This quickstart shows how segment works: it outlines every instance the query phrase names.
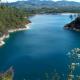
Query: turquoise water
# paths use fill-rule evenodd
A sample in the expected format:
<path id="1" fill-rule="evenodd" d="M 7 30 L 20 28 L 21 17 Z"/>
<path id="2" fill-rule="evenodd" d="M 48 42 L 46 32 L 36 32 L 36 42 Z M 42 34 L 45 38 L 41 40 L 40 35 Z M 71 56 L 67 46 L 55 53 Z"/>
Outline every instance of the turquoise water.
<path id="1" fill-rule="evenodd" d="M 45 73 L 48 73 L 50 77 L 54 72 L 56 70 L 58 73 L 66 75 L 67 68 L 68 64 L 67 52 L 74 48 L 79 47 L 80 47 L 80 33 L 78 32 L 66 30 L 63 28 L 65 24 L 71 22 L 71 18 L 70 20 L 69 15 L 37 15 L 29 19 L 33 22 L 30 25 L 30 27 L 31 29 L 19 32 L 13 33 L 12 33 L 10 38 L 6 40 L 5 39 L 6 43 L 3 47 L 0 48 L 0 71 L 2 72 L 9 68 L 11 66 L 13 66 L 15 75 L 14 78 L 14 80 L 24 80 L 25 77 L 25 79 L 36 80 L 45 80 Z"/>

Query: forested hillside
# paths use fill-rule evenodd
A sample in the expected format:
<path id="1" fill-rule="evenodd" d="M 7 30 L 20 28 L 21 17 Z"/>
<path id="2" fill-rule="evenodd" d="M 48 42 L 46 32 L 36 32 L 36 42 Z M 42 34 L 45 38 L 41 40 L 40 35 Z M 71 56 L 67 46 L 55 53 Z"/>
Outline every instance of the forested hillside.
<path id="1" fill-rule="evenodd" d="M 11 3 L 6 3 L 6 5 L 15 7 L 20 8 L 25 8 L 25 10 L 32 13 L 37 13 L 35 14 L 40 13 L 60 13 L 67 12 L 76 13 L 74 12 L 78 13 L 76 12 L 80 13 L 80 3 L 79 2 L 67 1 L 57 1 L 57 2 L 50 0 L 29 0 L 25 1 L 19 1 Z"/>
<path id="2" fill-rule="evenodd" d="M 18 9 L 14 7 L 2 6 L 4 5 L 0 6 L 0 36 L 4 35 L 3 34 L 8 32 L 8 29 L 13 29 L 22 27 L 26 27 L 24 26 L 30 22 L 27 17 L 28 17 L 27 11 L 26 13 L 24 10 Z"/>

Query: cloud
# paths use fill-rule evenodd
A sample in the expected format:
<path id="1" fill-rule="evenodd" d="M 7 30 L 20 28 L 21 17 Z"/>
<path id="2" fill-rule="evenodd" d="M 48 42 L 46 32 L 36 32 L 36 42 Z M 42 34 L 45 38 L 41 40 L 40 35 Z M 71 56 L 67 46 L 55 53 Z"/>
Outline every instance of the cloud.
<path id="1" fill-rule="evenodd" d="M 6 1 L 11 2 L 22 1 L 24 0 L 2 0 L 2 2 L 8 2 Z M 66 0 L 69 1 L 73 1 L 80 2 L 80 0 Z M 60 0 L 52 0 L 55 1 L 62 1 Z M 28 0 L 26 0 L 26 1 L 27 1 Z"/>

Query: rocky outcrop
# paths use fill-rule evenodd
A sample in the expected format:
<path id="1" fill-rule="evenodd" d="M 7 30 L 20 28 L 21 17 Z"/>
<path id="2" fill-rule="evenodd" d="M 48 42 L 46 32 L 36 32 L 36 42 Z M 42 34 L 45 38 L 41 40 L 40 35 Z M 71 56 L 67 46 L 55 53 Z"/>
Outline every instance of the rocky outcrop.
<path id="1" fill-rule="evenodd" d="M 77 17 L 75 20 L 70 23 L 65 25 L 64 28 L 67 29 L 71 30 L 80 31 L 80 17 Z"/>

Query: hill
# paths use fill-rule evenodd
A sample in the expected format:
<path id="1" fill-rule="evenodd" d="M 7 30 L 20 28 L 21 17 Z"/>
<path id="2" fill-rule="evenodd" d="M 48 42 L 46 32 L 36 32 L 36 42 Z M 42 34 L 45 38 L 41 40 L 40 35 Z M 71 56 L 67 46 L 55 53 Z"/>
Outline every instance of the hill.
<path id="1" fill-rule="evenodd" d="M 28 18 L 23 18 L 28 15 L 25 14 L 27 13 L 22 10 L 18 9 L 14 7 L 12 7 L 0 6 L 0 37 L 2 33 L 2 35 L 8 31 L 8 29 L 13 29 L 23 27 L 25 27 L 25 24 L 28 24 L 29 22 Z"/>
<path id="2" fill-rule="evenodd" d="M 67 1 L 59 1 L 55 2 L 51 0 L 30 0 L 26 1 L 19 1 L 11 3 L 6 3 L 6 5 L 14 7 L 21 8 L 19 9 L 23 8 L 27 11 L 35 14 L 36 12 L 36 14 L 39 13 L 57 13 L 66 12 L 70 12 L 75 13 L 76 12 L 80 13 L 80 3 L 79 2 Z M 4 4 L 4 3 L 3 2 L 3 4 Z"/>
<path id="3" fill-rule="evenodd" d="M 8 5 L 13 6 L 19 7 L 30 8 L 37 8 L 46 7 L 50 8 L 51 6 L 51 8 L 58 7 L 70 7 L 68 6 L 72 7 L 70 6 L 79 7 L 80 7 L 80 3 L 71 1 L 59 1 L 55 2 L 50 0 L 29 0 L 27 1 L 19 1 L 11 3 L 8 3 Z"/>

